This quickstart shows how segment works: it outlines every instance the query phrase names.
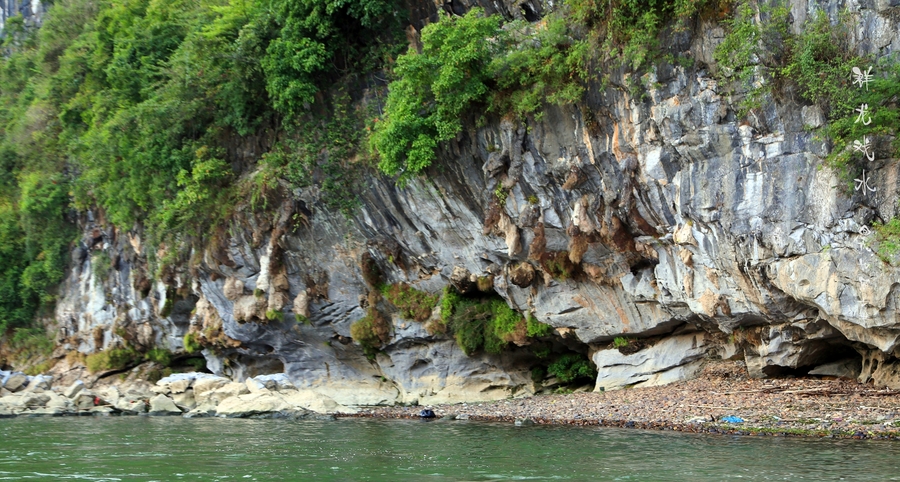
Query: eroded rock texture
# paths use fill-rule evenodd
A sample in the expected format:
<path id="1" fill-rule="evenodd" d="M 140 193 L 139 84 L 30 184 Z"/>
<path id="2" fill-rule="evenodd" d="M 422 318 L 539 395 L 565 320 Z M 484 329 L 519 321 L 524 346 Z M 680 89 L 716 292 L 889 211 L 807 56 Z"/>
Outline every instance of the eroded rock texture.
<path id="1" fill-rule="evenodd" d="M 72 347 L 88 353 L 130 336 L 137 343 L 181 348 L 183 335 L 189 331 L 203 337 L 210 369 L 238 379 L 282 370 L 299 387 L 318 387 L 342 405 L 500 398 L 534 391 L 529 372 L 536 360 L 528 349 L 515 347 L 502 354 L 466 356 L 449 336 L 428 334 L 424 324 L 393 315 L 390 340 L 372 362 L 350 338 L 350 323 L 365 316 L 368 290 L 360 265 L 367 254 L 389 282 L 405 282 L 433 294 L 449 284 L 455 272 L 493 279 L 493 289 L 513 307 L 555 327 L 559 343 L 590 351 L 599 370 L 597 388 L 662 383 L 689 376 L 709 356 L 743 357 L 755 377 L 802 372 L 834 362 L 861 366 L 859 380 L 899 386 L 897 353 L 900 330 L 900 270 L 876 256 L 860 231 L 874 220 L 898 217 L 898 159 L 876 159 L 870 173 L 876 195 L 853 192 L 831 170 L 821 168 L 825 147 L 805 126 L 822 116 L 812 107 L 788 100 L 769 99 L 758 113 L 741 119 L 713 77 L 712 52 L 723 31 L 714 24 L 702 24 L 696 36 L 677 34 L 670 41 L 697 60 L 693 68 L 659 64 L 646 79 L 629 79 L 618 73 L 608 87 L 591 86 L 583 104 L 546 108 L 541 119 L 514 123 L 497 119 L 466 131 L 444 146 L 429 172 L 402 187 L 372 171 L 358 190 L 361 205 L 349 218 L 323 207 L 316 189 L 280 191 L 269 216 L 242 209 L 206 250 L 180 262 L 152 284 L 139 232 L 124 232 L 85 217 L 85 237 L 57 314 Z M 894 6 L 848 3 L 861 22 L 855 37 L 860 49 L 879 54 L 900 50 Z M 837 5 L 793 1 L 795 27 L 816 7 L 837 15 Z M 639 338 L 646 347 L 627 356 L 609 346 L 614 337 Z M 91 267 L 99 251 L 112 253 L 113 269 L 100 280 Z M 504 4 L 508 15 L 539 15 L 542 7 Z M 651 86 L 638 97 L 629 96 L 629 81 Z M 422 18 L 432 14 L 422 5 Z"/>

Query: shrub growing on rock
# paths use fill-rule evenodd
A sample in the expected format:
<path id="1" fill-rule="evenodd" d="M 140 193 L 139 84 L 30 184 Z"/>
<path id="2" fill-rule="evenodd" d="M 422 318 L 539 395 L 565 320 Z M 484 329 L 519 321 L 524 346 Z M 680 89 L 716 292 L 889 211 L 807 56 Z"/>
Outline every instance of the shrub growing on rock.
<path id="1" fill-rule="evenodd" d="M 415 289 L 404 283 L 398 283 L 385 287 L 383 294 L 388 300 L 401 311 L 401 315 L 405 318 L 421 322 L 427 320 L 431 315 L 432 309 L 438 301 L 438 297 Z"/>
<path id="2" fill-rule="evenodd" d="M 122 370 L 138 363 L 144 358 L 141 354 L 132 348 L 127 347 L 125 348 L 115 348 L 91 354 L 86 357 L 85 363 L 89 371 L 93 373 L 112 370 Z"/>
<path id="3" fill-rule="evenodd" d="M 511 341 L 520 345 L 525 343 L 527 338 L 527 323 L 525 318 L 507 305 L 506 301 L 498 297 L 472 298 L 464 297 L 447 287 L 442 304 L 442 320 L 466 355 L 472 355 L 482 348 L 489 353 L 500 354 Z"/>
<path id="4" fill-rule="evenodd" d="M 596 379 L 597 373 L 590 361 L 583 355 L 571 353 L 562 356 L 549 366 L 547 370 L 550 375 L 555 376 L 561 383 L 570 383 L 579 380 L 589 381 Z"/>
<path id="5" fill-rule="evenodd" d="M 530 337 L 541 337 L 550 335 L 552 332 L 552 326 L 548 324 L 538 321 L 530 312 L 526 318 L 526 325 L 527 335 Z"/>
<path id="6" fill-rule="evenodd" d="M 359 343 L 362 347 L 364 352 L 369 359 L 373 359 L 379 348 L 390 340 L 390 325 L 386 318 L 373 306 L 370 305 L 366 316 L 355 322 L 351 325 L 350 330 L 351 337 Z"/>
<path id="7" fill-rule="evenodd" d="M 199 338 L 197 334 L 192 332 L 188 332 L 183 339 L 183 344 L 185 352 L 189 353 L 193 353 L 199 351 L 202 347 Z"/>
<path id="8" fill-rule="evenodd" d="M 146 360 L 154 362 L 165 367 L 170 366 L 173 360 L 173 356 L 172 352 L 164 348 L 151 348 L 145 355 Z"/>

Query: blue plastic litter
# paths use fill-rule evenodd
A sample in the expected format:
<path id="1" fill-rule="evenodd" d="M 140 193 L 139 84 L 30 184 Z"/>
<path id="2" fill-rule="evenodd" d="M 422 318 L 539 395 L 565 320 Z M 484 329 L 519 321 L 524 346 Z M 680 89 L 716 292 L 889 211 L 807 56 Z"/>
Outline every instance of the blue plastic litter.
<path id="1" fill-rule="evenodd" d="M 745 421 L 741 418 L 736 416 L 725 416 L 720 418 L 721 422 L 732 423 L 741 423 Z"/>

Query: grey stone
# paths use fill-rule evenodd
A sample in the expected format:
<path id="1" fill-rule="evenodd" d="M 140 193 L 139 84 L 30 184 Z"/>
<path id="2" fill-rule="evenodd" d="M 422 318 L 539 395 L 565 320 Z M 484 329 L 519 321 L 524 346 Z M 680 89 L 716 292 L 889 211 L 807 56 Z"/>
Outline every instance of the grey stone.
<path id="1" fill-rule="evenodd" d="M 70 386 L 63 391 L 63 395 L 68 398 L 72 399 L 76 397 L 81 391 L 85 389 L 85 386 L 83 382 L 78 380 L 73 382 Z"/>
<path id="2" fill-rule="evenodd" d="M 205 378 L 196 380 L 193 385 L 194 398 L 199 401 L 205 399 L 206 394 L 220 388 L 231 382 L 229 379 L 222 377 L 216 377 L 212 378 Z"/>
<path id="3" fill-rule="evenodd" d="M 211 412 L 206 410 L 195 408 L 186 413 L 183 414 L 183 418 L 205 418 L 215 416 L 215 411 Z"/>
<path id="4" fill-rule="evenodd" d="M 109 416 L 115 414 L 117 411 L 113 407 L 109 406 L 97 406 L 90 409 L 89 411 L 92 415 L 97 416 Z"/>
<path id="5" fill-rule="evenodd" d="M 97 398 L 95 394 L 86 390 L 84 390 L 74 397 L 73 401 L 74 405 L 77 410 L 87 410 L 95 406 L 95 398 Z"/>
<path id="6" fill-rule="evenodd" d="M 181 415 L 183 412 L 176 405 L 173 400 L 162 394 L 159 394 L 151 399 L 150 400 L 150 406 L 149 415 Z"/>
<path id="7" fill-rule="evenodd" d="M 709 349 L 706 333 L 699 332 L 666 338 L 651 346 L 629 355 L 624 355 L 616 349 L 600 350 L 593 355 L 593 361 L 597 368 L 598 374 L 595 391 L 600 391 L 633 386 L 637 387 L 662 385 L 676 381 L 690 378 L 698 372 Z"/>
<path id="8" fill-rule="evenodd" d="M 191 385 L 194 379 L 183 379 L 181 380 L 174 381 L 169 384 L 169 389 L 171 394 L 177 394 L 185 392 Z"/>
<path id="9" fill-rule="evenodd" d="M 287 402 L 277 394 L 261 391 L 237 396 L 226 399 L 217 405 L 216 410 L 217 416 L 231 418 L 249 418 L 263 415 L 276 416 L 297 416 L 305 414 L 306 410 L 301 407 L 295 406 Z"/>
<path id="10" fill-rule="evenodd" d="M 51 399 L 50 395 L 42 393 L 38 394 L 32 393 L 27 393 L 21 397 L 21 405 L 27 408 L 32 409 L 46 406 L 46 405 Z"/>
<path id="11" fill-rule="evenodd" d="M 31 378 L 25 390 L 34 392 L 37 391 L 50 390 L 51 387 L 52 377 L 39 375 Z"/>
<path id="12" fill-rule="evenodd" d="M 812 128 L 817 128 L 823 125 L 825 121 L 824 115 L 818 106 L 804 106 L 801 110 L 801 115 L 804 126 Z"/>
<path id="13" fill-rule="evenodd" d="M 20 373 L 13 373 L 8 376 L 4 383 L 4 388 L 12 392 L 16 392 L 23 389 L 27 386 L 28 381 L 28 377 L 24 374 Z"/>
<path id="14" fill-rule="evenodd" d="M 129 396 L 124 396 L 118 400 L 116 404 L 114 404 L 115 408 L 123 412 L 146 413 L 149 409 L 147 401 L 141 398 L 137 398 Z"/>
<path id="15" fill-rule="evenodd" d="M 197 403 L 194 396 L 194 391 L 191 389 L 187 389 L 186 391 L 179 393 L 173 393 L 171 397 L 175 404 L 182 408 L 192 409 L 196 407 Z"/>

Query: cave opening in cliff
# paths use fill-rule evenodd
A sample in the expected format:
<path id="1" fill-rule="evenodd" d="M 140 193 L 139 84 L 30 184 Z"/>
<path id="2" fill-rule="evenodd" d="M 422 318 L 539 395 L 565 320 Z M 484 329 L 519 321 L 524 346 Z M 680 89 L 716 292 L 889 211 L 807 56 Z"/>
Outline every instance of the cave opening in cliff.
<path id="1" fill-rule="evenodd" d="M 800 352 L 795 366 L 785 365 L 770 365 L 762 368 L 762 372 L 769 378 L 802 377 L 831 377 L 856 378 L 861 370 L 863 358 L 845 337 L 838 340 L 832 340 L 828 342 L 813 342 L 804 344 Z"/>

